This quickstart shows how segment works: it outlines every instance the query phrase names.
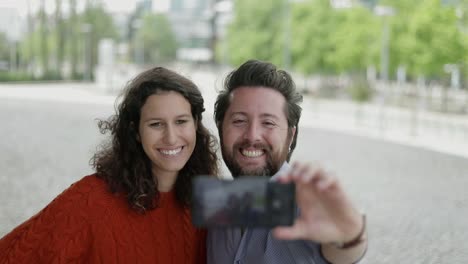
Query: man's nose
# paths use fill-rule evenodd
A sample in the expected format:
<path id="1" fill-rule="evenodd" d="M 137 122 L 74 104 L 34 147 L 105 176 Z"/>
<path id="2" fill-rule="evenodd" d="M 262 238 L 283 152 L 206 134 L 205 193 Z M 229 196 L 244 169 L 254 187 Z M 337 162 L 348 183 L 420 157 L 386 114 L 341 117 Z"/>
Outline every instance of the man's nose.
<path id="1" fill-rule="evenodd" d="M 244 138 L 247 139 L 252 142 L 260 141 L 261 139 L 262 129 L 261 131 L 261 126 L 253 122 L 248 125 L 246 130 L 244 134 Z"/>

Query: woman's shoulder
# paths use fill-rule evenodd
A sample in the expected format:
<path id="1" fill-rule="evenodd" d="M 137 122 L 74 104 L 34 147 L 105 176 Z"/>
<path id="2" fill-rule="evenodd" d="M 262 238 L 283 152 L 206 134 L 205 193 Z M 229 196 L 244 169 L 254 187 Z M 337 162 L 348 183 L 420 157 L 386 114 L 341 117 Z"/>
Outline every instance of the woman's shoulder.
<path id="1" fill-rule="evenodd" d="M 89 193 L 95 191 L 99 191 L 107 188 L 107 185 L 103 179 L 99 178 L 97 174 L 96 173 L 85 176 L 79 180 L 71 184 L 69 188 L 64 191 L 64 192 L 69 191 L 74 192 Z"/>
<path id="2" fill-rule="evenodd" d="M 86 218 L 102 217 L 105 213 L 121 207 L 127 206 L 126 203 L 125 195 L 121 193 L 112 193 L 108 184 L 102 179 L 97 176 L 97 174 L 92 174 L 86 176 L 74 183 L 60 195 L 56 197 L 53 203 L 56 202 L 60 205 L 66 205 L 70 206 L 70 211 L 74 211 L 77 213 L 82 213 L 86 215 Z"/>
<path id="3" fill-rule="evenodd" d="M 100 193 L 105 191 L 105 183 L 94 175 L 89 175 L 74 183 L 59 195 L 43 209 L 31 218 L 14 229 L 0 240 L 0 260 L 19 260 L 19 263 L 25 263 L 38 258 L 46 262 L 61 256 L 61 252 L 70 252 L 79 255 L 86 251 L 87 246 L 89 243 L 93 214 L 90 198 L 96 193 Z"/>
<path id="4" fill-rule="evenodd" d="M 102 179 L 98 178 L 96 174 L 92 174 L 83 177 L 83 178 L 73 183 L 53 200 L 48 206 L 54 205 L 59 207 L 63 206 L 67 207 L 69 206 L 73 207 L 77 209 L 82 206 L 87 207 L 93 204 L 89 202 L 89 198 L 95 197 L 106 196 L 108 191 L 107 185 Z"/>

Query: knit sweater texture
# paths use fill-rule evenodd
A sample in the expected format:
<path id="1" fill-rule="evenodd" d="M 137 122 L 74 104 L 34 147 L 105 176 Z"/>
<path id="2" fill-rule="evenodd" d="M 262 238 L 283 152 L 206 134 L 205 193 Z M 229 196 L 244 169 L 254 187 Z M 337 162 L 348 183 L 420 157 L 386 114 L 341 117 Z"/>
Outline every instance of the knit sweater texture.
<path id="1" fill-rule="evenodd" d="M 160 193 L 159 206 L 153 210 L 149 210 L 144 213 L 139 213 L 129 207 L 125 194 L 113 194 L 109 191 L 106 183 L 94 175 L 89 175 L 72 185 L 50 203 L 47 207 L 0 239 L 0 263 L 116 263 L 159 263 L 163 264 L 196 263 L 206 263 L 206 231 L 192 227 L 190 210 L 177 205 L 174 192 Z"/>

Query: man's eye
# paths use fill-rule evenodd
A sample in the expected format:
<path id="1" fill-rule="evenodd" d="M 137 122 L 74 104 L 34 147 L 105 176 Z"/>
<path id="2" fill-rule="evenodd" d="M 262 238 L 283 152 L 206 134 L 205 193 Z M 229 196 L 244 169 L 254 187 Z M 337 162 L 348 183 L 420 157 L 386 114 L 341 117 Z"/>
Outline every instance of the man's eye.
<path id="1" fill-rule="evenodd" d="M 263 125 L 269 127 L 273 127 L 277 125 L 273 122 L 265 121 L 267 122 L 263 122 Z"/>
<path id="2" fill-rule="evenodd" d="M 181 120 L 177 120 L 176 123 L 177 124 L 183 124 L 188 122 L 188 120 L 182 119 Z"/>
<path id="3" fill-rule="evenodd" d="M 245 120 L 237 119 L 235 121 L 234 119 L 232 123 L 236 125 L 242 124 L 245 123 Z"/>

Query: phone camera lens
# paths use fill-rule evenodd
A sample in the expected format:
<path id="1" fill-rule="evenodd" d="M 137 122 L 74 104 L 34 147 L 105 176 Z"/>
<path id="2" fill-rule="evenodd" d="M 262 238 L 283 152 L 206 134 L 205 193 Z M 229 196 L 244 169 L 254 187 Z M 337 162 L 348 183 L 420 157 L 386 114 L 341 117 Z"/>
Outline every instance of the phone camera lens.
<path id="1" fill-rule="evenodd" d="M 282 204 L 280 200 L 276 199 L 272 201 L 272 208 L 278 210 L 276 209 L 280 209 L 282 206 Z"/>

